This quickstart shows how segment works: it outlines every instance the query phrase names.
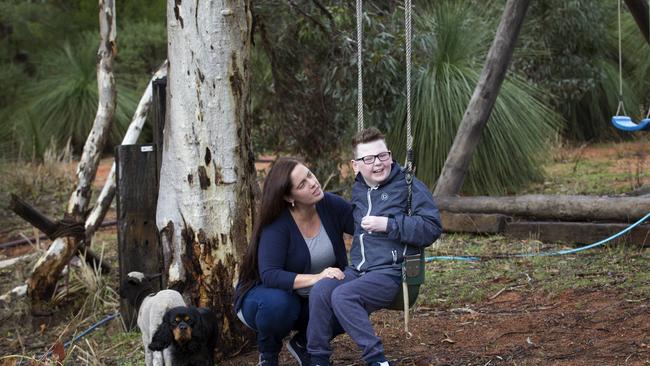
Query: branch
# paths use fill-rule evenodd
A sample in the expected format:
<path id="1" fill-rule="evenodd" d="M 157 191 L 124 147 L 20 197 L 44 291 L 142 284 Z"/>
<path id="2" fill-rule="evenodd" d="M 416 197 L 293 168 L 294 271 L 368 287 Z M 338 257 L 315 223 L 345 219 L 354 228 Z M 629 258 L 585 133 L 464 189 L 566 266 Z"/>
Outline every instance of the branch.
<path id="1" fill-rule="evenodd" d="M 313 17 L 300 8 L 294 1 L 295 0 L 287 0 L 290 5 L 306 18 L 312 22 L 325 34 L 329 37 L 331 36 L 331 32 L 327 30 L 327 29 L 323 24 Z"/>
<path id="2" fill-rule="evenodd" d="M 321 4 L 319 0 L 312 0 L 315 5 L 319 8 L 330 21 L 331 22 L 333 22 L 333 16 L 325 6 Z"/>

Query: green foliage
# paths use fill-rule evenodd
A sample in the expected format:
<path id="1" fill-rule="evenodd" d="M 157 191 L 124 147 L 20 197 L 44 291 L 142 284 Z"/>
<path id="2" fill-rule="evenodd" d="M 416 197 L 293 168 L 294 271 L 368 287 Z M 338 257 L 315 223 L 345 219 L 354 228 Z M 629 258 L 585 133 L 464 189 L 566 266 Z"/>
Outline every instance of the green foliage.
<path id="1" fill-rule="evenodd" d="M 639 95 L 644 96 L 642 100 L 639 101 L 639 105 L 629 105 L 630 113 L 639 118 L 645 118 L 650 108 L 650 47 L 644 38 L 632 17 L 628 15 L 623 17 L 622 26 L 622 48 L 625 50 L 623 54 L 623 65 L 628 72 L 623 76 L 629 85 L 630 83 L 633 89 L 637 91 Z"/>
<path id="2" fill-rule="evenodd" d="M 564 135 L 569 138 L 582 141 L 595 139 L 600 140 L 619 137 L 621 133 L 611 126 L 610 120 L 617 110 L 619 89 L 617 30 L 616 25 L 617 17 L 616 2 L 606 3 L 599 1 L 557 0 L 532 3 L 522 33 L 520 46 L 525 52 L 519 53 L 515 60 L 515 68 L 526 75 L 528 80 L 548 90 L 551 104 L 565 119 Z M 631 81 L 626 72 L 623 79 L 624 85 L 623 94 L 627 112 L 637 116 L 638 92 L 629 85 Z M 630 49 L 623 49 L 624 56 Z M 631 15 L 625 13 L 626 19 Z"/>
<path id="3" fill-rule="evenodd" d="M 98 14 L 97 3 L 83 0 L 50 0 L 42 2 L 28 2 L 12 0 L 0 0 L 0 82 L 3 86 L 0 91 L 0 154 L 5 157 L 23 156 L 41 158 L 45 151 L 54 144 L 61 148 L 70 140 L 76 152 L 80 151 L 95 116 L 97 106 L 96 55 L 98 44 Z M 117 2 L 118 24 L 118 54 L 115 61 L 115 72 L 118 99 L 114 126 L 109 144 L 116 143 L 130 121 L 137 102 L 152 73 L 166 57 L 166 33 L 164 23 L 166 5 L 163 0 Z"/>
<path id="4" fill-rule="evenodd" d="M 166 28 L 164 22 L 153 22 L 145 21 L 143 22 L 127 23 L 119 31 L 118 52 L 116 58 L 115 74 L 120 82 L 143 91 L 149 81 L 150 77 L 159 67 L 167 57 Z"/>
<path id="5" fill-rule="evenodd" d="M 75 46 L 65 40 L 62 46 L 44 54 L 38 65 L 40 76 L 27 85 L 24 90 L 24 96 L 16 103 L 18 107 L 11 110 L 5 110 L 2 127 L 13 131 L 15 143 L 31 156 L 41 158 L 52 138 L 56 146 L 64 146 L 69 139 L 75 151 L 80 151 L 84 144 L 95 117 L 97 109 L 98 93 L 96 75 L 96 61 L 97 39 L 96 34 L 86 33 L 78 39 Z M 125 131 L 137 104 L 138 97 L 134 90 L 118 85 L 117 104 L 111 142 L 116 143 Z"/>
<path id="6" fill-rule="evenodd" d="M 421 29 L 418 43 L 420 55 L 429 55 L 428 60 L 418 69 L 414 79 L 412 108 L 415 157 L 418 177 L 430 186 L 434 186 L 456 134 L 460 122 L 479 79 L 486 53 L 486 46 L 490 44 L 492 29 L 496 29 L 496 24 L 482 21 L 478 16 L 472 16 L 472 7 L 455 2 L 448 2 L 432 8 L 432 13 L 419 18 Z M 540 164 L 546 157 L 559 122 L 559 117 L 542 102 L 541 89 L 528 85 L 516 75 L 511 74 L 503 82 L 495 105 L 472 160 L 463 189 L 474 194 L 501 194 L 512 191 L 542 177 Z M 403 161 L 405 154 L 405 125 L 399 124 L 391 133 L 390 144 L 399 161 Z M 399 121 L 403 120 L 405 113 L 402 106 Z"/>
<path id="7" fill-rule="evenodd" d="M 257 29 L 252 59 L 252 105 L 254 128 L 254 139 L 257 151 L 289 153 L 299 155 L 307 160 L 316 174 L 324 180 L 338 170 L 336 166 L 350 157 L 348 150 L 349 139 L 340 136 L 350 136 L 356 127 L 356 82 L 357 78 L 356 27 L 353 4 L 330 0 L 323 9 L 310 2 L 292 6 L 285 3 L 255 3 Z M 364 24 L 364 97 L 366 104 L 366 125 L 377 125 L 385 129 L 392 121 L 390 117 L 403 90 L 402 37 L 394 35 L 401 33 L 403 13 L 380 1 L 366 1 Z"/>
<path id="8" fill-rule="evenodd" d="M 488 260 L 479 262 L 453 261 L 437 260 L 427 265 L 427 277 L 417 301 L 420 305 L 452 308 L 471 303 L 479 303 L 505 290 L 530 291 L 542 291 L 550 296 L 555 296 L 570 289 L 605 287 L 615 288 L 626 294 L 626 298 L 643 299 L 650 295 L 650 284 L 646 268 L 650 263 L 647 249 L 632 248 L 621 242 L 616 245 L 601 247 L 571 255 Z M 498 236 L 486 237 L 452 234 L 439 239 L 434 248 L 426 255 L 472 255 L 487 256 L 506 253 L 533 253 L 550 252 L 567 248 L 563 245 L 544 243 L 535 240 L 513 240 Z"/>

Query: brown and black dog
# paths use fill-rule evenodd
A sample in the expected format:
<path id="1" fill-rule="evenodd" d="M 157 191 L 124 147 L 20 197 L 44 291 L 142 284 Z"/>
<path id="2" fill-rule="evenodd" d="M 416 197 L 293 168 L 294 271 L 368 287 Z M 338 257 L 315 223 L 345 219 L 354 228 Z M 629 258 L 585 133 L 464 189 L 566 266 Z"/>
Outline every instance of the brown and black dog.
<path id="1" fill-rule="evenodd" d="M 208 308 L 184 307 L 171 308 L 166 312 L 160 325 L 156 331 L 149 346 L 152 351 L 159 351 L 171 346 L 172 362 L 173 366 L 214 366 L 214 350 L 218 337 L 218 329 L 217 318 Z"/>

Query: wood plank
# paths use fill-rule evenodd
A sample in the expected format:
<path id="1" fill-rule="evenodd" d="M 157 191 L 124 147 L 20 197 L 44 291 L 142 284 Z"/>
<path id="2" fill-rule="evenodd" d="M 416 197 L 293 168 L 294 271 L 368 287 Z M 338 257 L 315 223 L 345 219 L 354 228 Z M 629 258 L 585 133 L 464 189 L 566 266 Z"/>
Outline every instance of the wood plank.
<path id="1" fill-rule="evenodd" d="M 445 212 L 440 212 L 442 224 L 444 232 L 460 232 L 486 234 L 491 233 L 499 233 L 504 230 L 507 216 L 498 214 L 477 214 L 455 213 Z"/>
<path id="2" fill-rule="evenodd" d="M 620 223 L 595 223 L 573 222 L 516 221 L 506 223 L 504 232 L 506 236 L 517 239 L 528 239 L 532 238 L 537 239 L 543 242 L 562 242 L 580 244 L 591 244 L 607 238 L 625 229 L 631 225 Z M 613 244 L 628 244 L 638 246 L 646 246 L 650 245 L 650 224 L 643 224 L 633 229 L 628 233 L 612 241 Z"/>
<path id="3" fill-rule="evenodd" d="M 151 144 L 144 145 L 121 145 L 116 148 L 117 211 L 118 243 L 120 271 L 120 283 L 125 279 L 127 274 L 132 271 L 137 271 L 149 274 L 162 273 L 162 253 L 155 220 L 158 190 L 157 165 L 157 155 L 155 145 Z M 121 310 L 123 318 L 128 329 L 133 328 L 136 323 L 137 313 L 130 306 L 126 300 L 121 299 Z M 154 282 L 154 289 L 158 292 L 162 287 L 162 281 Z"/>

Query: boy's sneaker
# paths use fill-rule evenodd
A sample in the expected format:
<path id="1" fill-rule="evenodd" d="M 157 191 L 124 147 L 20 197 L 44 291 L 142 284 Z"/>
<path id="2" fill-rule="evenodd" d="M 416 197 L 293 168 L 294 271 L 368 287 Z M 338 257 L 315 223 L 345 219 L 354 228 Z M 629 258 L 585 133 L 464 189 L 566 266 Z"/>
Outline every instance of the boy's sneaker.
<path id="1" fill-rule="evenodd" d="M 372 366 L 391 366 L 391 364 L 387 361 L 384 361 L 380 362 L 373 362 L 367 365 Z"/>
<path id="2" fill-rule="evenodd" d="M 307 350 L 306 344 L 302 341 L 297 340 L 297 334 L 287 343 L 287 349 L 289 352 L 296 360 L 300 366 L 306 366 L 310 365 L 310 359 L 309 354 Z"/>

